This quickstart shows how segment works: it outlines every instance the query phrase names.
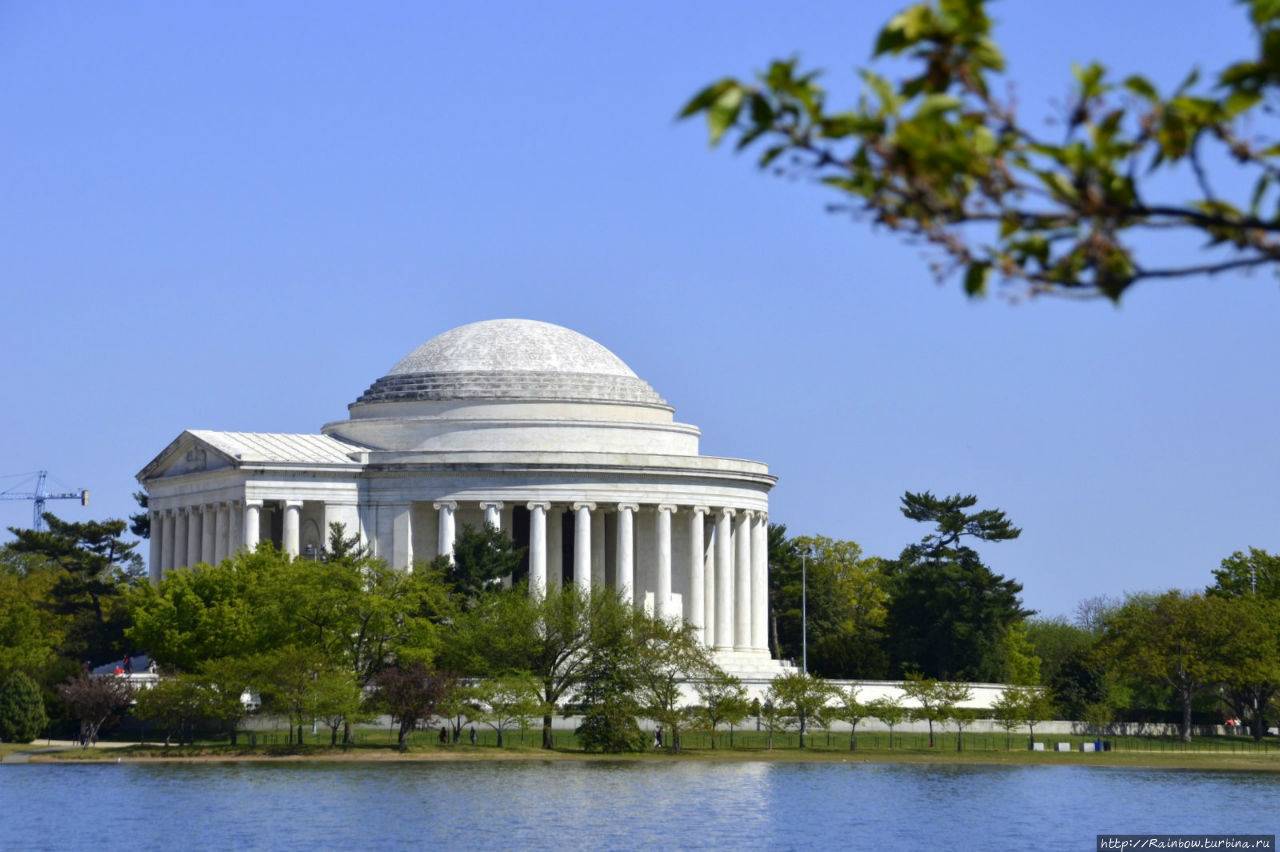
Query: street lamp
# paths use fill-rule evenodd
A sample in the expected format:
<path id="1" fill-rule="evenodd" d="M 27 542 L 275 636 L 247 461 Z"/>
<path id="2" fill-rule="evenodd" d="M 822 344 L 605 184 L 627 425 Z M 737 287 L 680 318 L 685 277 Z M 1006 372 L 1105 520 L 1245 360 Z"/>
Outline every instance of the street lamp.
<path id="1" fill-rule="evenodd" d="M 807 556 L 810 548 L 806 547 L 802 552 L 802 668 L 802 672 L 807 675 Z"/>

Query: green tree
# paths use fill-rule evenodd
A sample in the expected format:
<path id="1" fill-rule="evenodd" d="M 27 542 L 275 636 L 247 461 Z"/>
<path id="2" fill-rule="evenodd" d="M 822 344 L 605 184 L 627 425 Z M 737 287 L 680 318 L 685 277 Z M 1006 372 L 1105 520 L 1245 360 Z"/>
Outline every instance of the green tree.
<path id="1" fill-rule="evenodd" d="M 1220 568 L 1213 571 L 1215 583 L 1206 590 L 1208 594 L 1225 597 L 1256 596 L 1280 600 L 1280 555 L 1273 555 L 1264 550 L 1250 547 L 1247 554 L 1237 551 L 1222 560 Z"/>
<path id="2" fill-rule="evenodd" d="M 906 493 L 902 499 L 902 512 L 908 518 L 933 524 L 935 529 L 918 544 L 905 548 L 899 559 L 886 565 L 890 580 L 886 643 L 892 662 L 900 671 L 919 670 L 928 676 L 970 680 L 997 681 L 1005 675 L 1005 644 L 1009 629 L 1031 613 L 1023 609 L 1018 596 L 1022 585 L 989 571 L 973 549 L 961 543 L 966 536 L 991 543 L 1015 538 L 1020 534 L 1000 510 L 967 511 L 978 501 L 972 494 L 938 498 L 926 491 L 920 494 Z"/>
<path id="3" fill-rule="evenodd" d="M 497 745 L 500 749 L 504 744 L 504 731 L 517 727 L 523 729 L 529 719 L 542 714 L 538 682 L 527 673 L 517 672 L 510 674 L 481 679 L 470 697 L 469 715 L 494 729 L 497 734 Z"/>
<path id="4" fill-rule="evenodd" d="M 446 575 L 448 581 L 458 593 L 468 599 L 473 599 L 499 585 L 503 577 L 515 574 L 521 563 L 524 551 L 517 547 L 506 533 L 487 524 L 482 524 L 479 529 L 463 524 L 455 537 L 452 562 L 447 566 Z"/>
<path id="5" fill-rule="evenodd" d="M 709 734 L 712 749 L 716 749 L 716 734 L 721 725 L 732 727 L 740 723 L 749 713 L 752 705 L 747 699 L 747 692 L 739 678 L 717 670 L 694 682 L 694 687 L 700 703 L 691 708 L 692 723 Z M 772 730 L 768 747 L 772 749 Z"/>
<path id="6" fill-rule="evenodd" d="M 11 553 L 39 557 L 60 568 L 46 604 L 53 612 L 68 618 L 63 654 L 77 660 L 97 660 L 112 659 L 124 651 L 124 634 L 127 618 L 124 602 L 126 592 L 142 578 L 142 562 L 134 552 L 136 545 L 120 538 L 126 527 L 126 521 L 116 520 L 69 523 L 48 512 L 43 516 L 48 527 L 45 531 L 9 528 L 15 539 L 6 546 Z"/>
<path id="7" fill-rule="evenodd" d="M 38 679 L 51 668 L 58 653 L 64 646 L 67 629 L 71 619 L 53 612 L 51 605 L 51 593 L 60 569 L 44 560 L 15 554 L 5 549 L 0 549 L 0 673 L 20 671 Z"/>
<path id="8" fill-rule="evenodd" d="M 1040 683 L 1041 675 L 1041 659 L 1036 655 L 1034 646 L 1031 641 L 1028 627 L 1025 621 L 1018 621 L 1010 625 L 1006 631 L 1002 648 L 1005 667 L 1003 682 L 1021 685 L 1035 685 Z"/>
<path id="9" fill-rule="evenodd" d="M 1013 730 L 1023 724 L 1021 705 L 1021 696 L 1016 688 L 1006 688 L 992 704 L 991 708 L 993 719 L 1006 731 L 1006 751 L 1011 749 L 1011 734 Z"/>
<path id="10" fill-rule="evenodd" d="M 225 657 L 204 662 L 198 670 L 199 679 L 208 686 L 207 705 L 208 717 L 219 722 L 228 736 L 231 746 L 238 743 L 238 728 L 250 711 L 242 697 L 247 693 L 251 694 L 258 687 L 259 677 L 252 658 Z"/>
<path id="11" fill-rule="evenodd" d="M 783 725 L 789 728 L 795 727 L 799 734 L 799 748 L 805 748 L 805 737 L 810 720 L 819 718 L 827 705 L 833 698 L 833 688 L 827 681 L 820 677 L 799 672 L 790 672 L 774 678 L 766 694 L 766 702 L 779 716 Z"/>
<path id="12" fill-rule="evenodd" d="M 886 580 L 880 558 L 864 556 L 856 542 L 835 540 L 822 536 L 787 538 L 785 525 L 770 524 L 768 538 L 770 573 L 770 620 L 775 657 L 799 660 L 802 656 L 804 616 L 803 611 L 807 603 L 808 655 L 810 669 L 824 676 L 872 678 L 884 676 L 887 664 L 880 646 L 885 616 Z"/>
<path id="13" fill-rule="evenodd" d="M 0 742 L 19 743 L 28 743 L 35 739 L 48 723 L 43 700 L 38 686 L 24 672 L 15 670 L 0 679 Z"/>
<path id="14" fill-rule="evenodd" d="M 129 607 L 133 622 L 126 635 L 138 646 L 146 647 L 160 663 L 192 672 L 208 661 L 267 653 L 291 645 L 303 645 L 316 649 L 332 666 L 349 671 L 359 684 L 366 684 L 375 673 L 395 660 L 422 659 L 430 662 L 439 647 L 442 625 L 452 617 L 454 607 L 441 573 L 424 566 L 412 572 L 392 569 L 383 561 L 369 558 L 356 540 L 345 538 L 341 525 L 333 525 L 328 559 L 321 561 L 294 559 L 263 543 L 253 552 L 241 552 L 217 565 L 203 565 L 171 571 L 156 585 L 140 584 L 130 592 Z"/>
<path id="15" fill-rule="evenodd" d="M 138 513 L 129 515 L 129 529 L 132 534 L 142 539 L 150 539 L 150 514 L 148 510 L 149 502 L 149 495 L 144 491 L 135 491 L 132 496 L 142 511 Z"/>
<path id="16" fill-rule="evenodd" d="M 1121 672 L 1138 679 L 1153 682 L 1170 690 L 1181 709 L 1181 734 L 1184 742 L 1191 742 L 1192 705 L 1197 697 L 1229 678 L 1248 662 L 1252 650 L 1266 645 L 1268 636 L 1254 629 L 1246 632 L 1236 620 L 1229 601 L 1220 597 L 1192 595 L 1171 591 L 1155 597 L 1132 599 L 1109 620 L 1103 641 L 1105 648 Z"/>
<path id="17" fill-rule="evenodd" d="M 1246 720 L 1255 741 L 1262 742 L 1269 725 L 1269 710 L 1280 693 L 1280 599 L 1250 597 L 1231 598 L 1228 605 L 1229 616 L 1237 633 L 1254 639 L 1258 643 L 1237 646 L 1237 653 L 1226 668 L 1221 682 L 1222 698 L 1238 718 Z"/>
<path id="18" fill-rule="evenodd" d="M 1024 622 L 1027 638 L 1034 656 L 1040 660 L 1040 679 L 1036 682 L 1045 685 L 1052 683 L 1068 660 L 1074 655 L 1090 650 L 1096 640 L 1096 635 L 1060 617 L 1051 618 L 1031 617 Z"/>
<path id="19" fill-rule="evenodd" d="M 180 674 L 161 679 L 149 688 L 137 692 L 131 712 L 137 719 L 157 723 L 165 732 L 165 748 L 171 744 L 171 739 L 176 735 L 178 747 L 192 742 L 196 725 L 203 719 L 211 716 L 213 699 L 209 685 L 196 675 Z"/>
<path id="20" fill-rule="evenodd" d="M 642 672 L 648 663 L 662 665 L 657 658 L 661 655 L 646 650 L 647 640 L 652 636 L 657 644 L 665 644 L 664 626 L 606 592 L 615 604 L 598 609 L 589 630 L 589 643 L 580 679 L 574 691 L 574 709 L 581 712 L 582 721 L 575 732 L 586 750 L 609 752 L 639 751 L 645 749 L 646 739 L 636 720 L 643 711 L 641 699 Z M 652 689 L 662 693 L 650 695 L 656 701 L 666 697 L 663 673 L 656 673 L 648 680 Z M 665 665 L 663 672 L 672 677 L 678 676 L 677 670 Z"/>
<path id="21" fill-rule="evenodd" d="M 681 730 L 689 714 L 683 705 L 685 685 L 725 676 L 715 664 L 711 654 L 691 627 L 677 620 L 665 621 L 649 615 L 642 610 L 634 610 L 633 623 L 634 650 L 631 654 L 631 662 L 635 669 L 636 698 L 642 715 L 662 726 L 666 733 L 665 745 L 673 752 L 681 749 Z"/>
<path id="22" fill-rule="evenodd" d="M 835 704 L 824 711 L 830 717 L 848 723 L 850 727 L 850 735 L 849 746 L 851 751 L 856 751 L 856 727 L 864 719 L 873 715 L 873 708 L 859 699 L 860 688 L 854 684 L 843 688 L 833 687 L 833 696 L 836 700 Z"/>
<path id="23" fill-rule="evenodd" d="M 1257 42 L 1255 49 L 1202 85 L 1194 69 L 1177 88 L 1164 94 L 1140 74 L 1117 80 L 1098 62 L 1074 68 L 1075 80 L 1052 135 L 1040 131 L 1044 122 L 1025 121 L 1010 97 L 1000 97 L 1010 80 L 983 0 L 939 0 L 909 6 L 887 23 L 876 39 L 872 56 L 905 56 L 913 69 L 899 81 L 862 69 L 863 93 L 848 109 L 830 109 L 816 71 L 802 69 L 796 60 L 774 60 L 755 83 L 726 77 L 693 96 L 680 115 L 706 116 L 712 143 L 736 136 L 739 148 L 762 144 L 759 167 L 816 178 L 841 196 L 834 209 L 855 211 L 877 224 L 932 244 L 949 260 L 936 266 L 940 277 L 963 271 L 964 290 L 971 296 L 984 294 L 992 273 L 1030 292 L 1101 295 L 1116 301 L 1135 282 L 1274 265 L 1280 257 L 1280 213 L 1276 209 L 1280 145 L 1251 131 L 1265 126 L 1280 80 L 1280 8 L 1271 0 L 1246 1 Z M 1132 236 L 1155 230 L 1207 245 L 1202 264 L 1165 264 L 1157 253 L 1142 259 Z M 1209 164 L 1231 162 L 1247 181 L 1233 198 L 1209 181 Z M 1188 181 L 1169 180 L 1162 172 L 1185 176 Z"/>
<path id="24" fill-rule="evenodd" d="M 463 610 L 453 620 L 441 653 L 442 664 L 471 676 L 491 676 L 518 671 L 527 672 L 539 682 L 544 748 L 553 748 L 551 729 L 553 715 L 562 700 L 582 683 L 590 660 L 595 627 L 619 619 L 625 606 L 612 591 L 596 588 L 588 596 L 572 585 L 547 591 L 543 596 L 530 596 L 523 585 L 479 597 L 474 606 Z"/>
<path id="25" fill-rule="evenodd" d="M 894 696 L 874 699 L 867 704 L 869 715 L 879 720 L 889 728 L 889 749 L 893 748 L 894 728 L 908 718 L 909 710 L 903 706 L 901 697 Z"/>
<path id="26" fill-rule="evenodd" d="M 902 686 L 904 697 L 915 702 L 915 706 L 909 710 L 911 717 L 917 720 L 925 720 L 928 725 L 930 748 L 934 747 L 934 724 L 943 725 L 954 717 L 959 704 L 972 698 L 972 694 L 967 684 L 943 681 L 909 672 Z"/>

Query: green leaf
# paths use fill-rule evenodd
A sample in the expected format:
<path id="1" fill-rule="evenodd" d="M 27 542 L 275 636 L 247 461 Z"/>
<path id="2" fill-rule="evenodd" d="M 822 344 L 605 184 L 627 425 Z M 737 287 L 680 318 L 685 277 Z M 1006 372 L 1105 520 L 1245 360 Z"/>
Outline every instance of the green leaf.
<path id="1" fill-rule="evenodd" d="M 1257 104 L 1262 100 L 1262 93 L 1254 91 L 1236 91 L 1227 97 L 1222 105 L 1223 111 L 1226 118 L 1231 119 L 1248 110 Z"/>
<path id="2" fill-rule="evenodd" d="M 1158 92 L 1153 84 L 1147 79 L 1139 75 L 1131 75 L 1124 80 L 1122 84 L 1124 88 L 1135 94 L 1140 96 L 1151 102 L 1155 102 L 1159 100 Z"/>
<path id="3" fill-rule="evenodd" d="M 982 297 L 986 295 L 986 286 L 991 264 L 984 262 L 975 262 L 970 264 L 966 272 L 964 283 L 964 288 L 967 295 L 971 297 Z"/>
<path id="4" fill-rule="evenodd" d="M 763 169 L 769 166 L 773 160 L 774 160 L 786 150 L 787 145 L 775 145 L 766 149 L 762 154 L 758 162 L 758 167 Z"/>
<path id="5" fill-rule="evenodd" d="M 1263 175 L 1257 182 L 1251 197 L 1250 210 L 1251 215 L 1257 216 L 1264 195 L 1273 177 L 1269 173 Z"/>
<path id="6" fill-rule="evenodd" d="M 941 94 L 932 94 L 923 99 L 916 113 L 916 118 L 925 118 L 959 108 L 962 104 L 961 99 L 953 95 Z"/>
<path id="7" fill-rule="evenodd" d="M 737 81 L 731 78 L 725 78 L 709 85 L 697 93 L 687 102 L 678 115 L 679 120 L 687 118 L 710 107 L 725 90 L 734 85 L 738 85 Z"/>
<path id="8" fill-rule="evenodd" d="M 727 130 L 736 122 L 743 102 L 744 92 L 740 86 L 735 85 L 721 93 L 712 105 L 707 111 L 707 118 L 710 135 L 710 142 L 712 146 L 717 145 Z"/>

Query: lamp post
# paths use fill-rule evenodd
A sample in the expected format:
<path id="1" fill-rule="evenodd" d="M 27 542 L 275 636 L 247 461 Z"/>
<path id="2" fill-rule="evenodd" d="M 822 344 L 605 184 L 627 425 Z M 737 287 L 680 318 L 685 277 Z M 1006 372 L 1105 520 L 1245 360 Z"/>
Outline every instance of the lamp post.
<path id="1" fill-rule="evenodd" d="M 807 563 L 808 547 L 802 553 L 802 672 L 807 675 Z"/>

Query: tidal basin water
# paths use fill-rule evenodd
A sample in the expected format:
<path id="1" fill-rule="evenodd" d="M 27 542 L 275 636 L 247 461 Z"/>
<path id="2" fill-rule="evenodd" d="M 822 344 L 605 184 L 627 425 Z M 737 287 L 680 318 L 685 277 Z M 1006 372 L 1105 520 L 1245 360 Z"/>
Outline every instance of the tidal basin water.
<path id="1" fill-rule="evenodd" d="M 495 849 L 830 849 L 1093 849 L 1097 833 L 1275 833 L 1280 822 L 1280 774 L 1074 767 L 1002 767 L 895 764 L 654 761 L 591 762 L 496 761 L 387 763 L 26 765 L 0 767 L 0 847 L 7 849 Z"/>

